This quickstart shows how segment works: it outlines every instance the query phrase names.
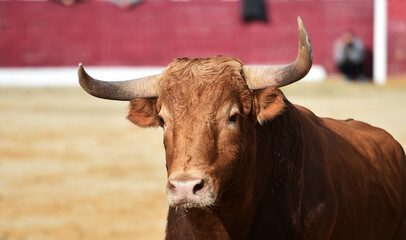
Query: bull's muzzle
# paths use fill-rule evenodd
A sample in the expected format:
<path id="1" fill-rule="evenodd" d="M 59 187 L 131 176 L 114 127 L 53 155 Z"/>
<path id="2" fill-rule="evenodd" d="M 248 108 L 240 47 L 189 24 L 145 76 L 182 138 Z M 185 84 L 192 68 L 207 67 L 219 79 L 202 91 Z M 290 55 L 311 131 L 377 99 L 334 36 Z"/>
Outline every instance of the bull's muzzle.
<path id="1" fill-rule="evenodd" d="M 183 177 L 174 178 L 169 180 L 167 185 L 168 201 L 171 206 L 185 208 L 200 207 L 204 207 L 212 205 L 214 203 L 216 194 L 213 191 L 213 185 L 210 180 L 206 179 L 198 178 L 194 178 L 190 176 L 181 176 Z"/>

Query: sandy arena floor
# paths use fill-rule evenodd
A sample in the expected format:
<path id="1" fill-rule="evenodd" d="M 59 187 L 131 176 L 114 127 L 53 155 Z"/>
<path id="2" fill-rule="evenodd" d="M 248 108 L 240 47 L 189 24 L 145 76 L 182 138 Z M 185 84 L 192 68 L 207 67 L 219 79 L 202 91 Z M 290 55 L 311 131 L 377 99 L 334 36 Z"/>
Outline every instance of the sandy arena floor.
<path id="1" fill-rule="evenodd" d="M 19 239 L 69 240 L 78 239 L 100 240 L 107 239 L 163 239 L 167 205 L 165 197 L 166 173 L 161 129 L 142 129 L 133 125 L 125 119 L 129 103 L 103 100 L 91 97 L 78 88 L 0 88 L 0 240 Z M 387 129 L 405 148 L 406 144 L 406 81 L 393 81 L 385 87 L 344 83 L 339 81 L 328 81 L 320 84 L 310 83 L 298 83 L 283 89 L 287 97 L 294 103 L 306 106 L 318 115 L 343 119 L 354 118 Z"/>

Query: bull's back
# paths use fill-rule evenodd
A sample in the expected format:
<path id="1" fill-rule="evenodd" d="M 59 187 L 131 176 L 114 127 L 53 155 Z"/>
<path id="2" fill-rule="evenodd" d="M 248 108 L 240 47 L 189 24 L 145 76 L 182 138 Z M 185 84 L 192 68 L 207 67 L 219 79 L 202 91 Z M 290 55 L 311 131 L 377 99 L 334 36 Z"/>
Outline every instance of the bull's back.
<path id="1" fill-rule="evenodd" d="M 344 121 L 327 118 L 319 118 L 305 108 L 297 106 L 305 139 L 306 160 L 304 173 L 305 183 L 305 194 L 304 199 L 309 207 L 305 210 L 313 214 L 317 206 L 314 202 L 320 202 L 322 198 L 324 209 L 317 212 L 330 217 L 323 220 L 330 222 L 329 239 L 406 239 L 406 228 L 405 224 L 406 212 L 406 157 L 401 145 L 388 133 L 382 129 L 374 127 L 368 124 L 350 119 Z M 318 195 L 318 200 L 311 195 Z M 311 190 L 315 186 L 319 187 L 315 190 Z"/>
<path id="2" fill-rule="evenodd" d="M 338 156 L 344 155 L 346 159 L 338 159 L 337 157 L 331 165 L 335 168 L 331 171 L 338 170 L 337 176 L 348 176 L 346 183 L 343 186 L 343 180 L 336 180 L 336 189 L 342 199 L 338 213 L 343 212 L 347 217 L 360 220 L 354 222 L 354 232 L 362 232 L 365 239 L 383 239 L 392 235 L 395 239 L 406 239 L 406 230 L 405 226 L 406 211 L 405 207 L 406 161 L 404 151 L 399 143 L 388 133 L 384 130 L 359 121 L 352 120 L 342 121 L 338 121 L 330 119 L 323 119 L 327 126 L 341 138 L 343 142 L 348 142 L 349 146 L 341 151 L 349 151 L 345 154 L 338 152 Z M 349 224 L 342 221 L 341 228 L 345 227 Z M 349 209 L 351 202 L 356 202 L 353 208 Z M 338 226 L 336 233 L 341 233 L 340 225 Z M 360 216 L 354 216 L 357 211 Z M 371 232 L 370 237 L 365 233 Z"/>
<path id="3" fill-rule="evenodd" d="M 340 121 L 326 118 L 321 120 L 326 128 L 323 132 L 327 138 L 331 138 L 327 148 L 331 156 L 327 161 L 337 197 L 337 221 L 333 233 L 339 238 L 344 237 L 370 239 L 391 239 L 399 233 L 402 240 L 406 238 L 405 218 L 406 212 L 405 208 L 406 160 L 404 152 L 400 144 L 386 131 L 363 122 L 352 120 Z"/>

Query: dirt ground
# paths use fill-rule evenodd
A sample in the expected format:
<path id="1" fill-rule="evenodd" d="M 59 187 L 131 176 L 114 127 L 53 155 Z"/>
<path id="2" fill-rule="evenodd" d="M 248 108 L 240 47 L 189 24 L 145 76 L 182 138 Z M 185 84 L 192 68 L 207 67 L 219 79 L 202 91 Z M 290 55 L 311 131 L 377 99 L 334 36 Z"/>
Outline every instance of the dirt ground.
<path id="1" fill-rule="evenodd" d="M 61 240 L 84 239 L 162 239 L 164 234 L 167 205 L 165 195 L 166 175 L 164 154 L 161 129 L 142 129 L 133 125 L 125 119 L 129 103 L 103 100 L 91 97 L 78 88 L 0 88 L 0 240 L 19 239 L 56 239 Z M 367 84 L 350 84 L 339 81 L 328 81 L 321 83 L 298 83 L 282 89 L 291 102 L 306 106 L 318 115 L 342 119 L 352 118 L 365 121 L 388 130 L 405 148 L 406 144 L 406 80 L 395 80 L 383 88 Z"/>

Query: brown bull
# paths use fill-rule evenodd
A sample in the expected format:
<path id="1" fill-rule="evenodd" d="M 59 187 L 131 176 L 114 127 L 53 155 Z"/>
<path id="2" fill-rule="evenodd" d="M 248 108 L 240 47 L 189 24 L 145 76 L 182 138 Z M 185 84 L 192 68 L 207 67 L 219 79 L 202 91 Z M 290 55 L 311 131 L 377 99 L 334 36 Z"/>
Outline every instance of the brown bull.
<path id="1" fill-rule="evenodd" d="M 164 130 L 164 140 L 168 176 L 167 193 L 169 205 L 166 239 L 380 239 L 406 239 L 406 159 L 402 146 L 383 130 L 355 120 L 342 121 L 318 117 L 305 108 L 291 104 L 278 88 L 294 82 L 308 73 L 312 63 L 312 53 L 307 34 L 299 17 L 299 53 L 295 62 L 287 66 L 256 67 L 244 66 L 238 59 L 222 56 L 206 59 L 177 59 L 167 67 L 163 74 L 135 80 L 116 82 L 105 82 L 90 78 L 80 64 L 79 71 L 80 83 L 85 90 L 96 97 L 120 100 L 131 100 L 129 120 L 142 127 L 161 126 Z"/>

